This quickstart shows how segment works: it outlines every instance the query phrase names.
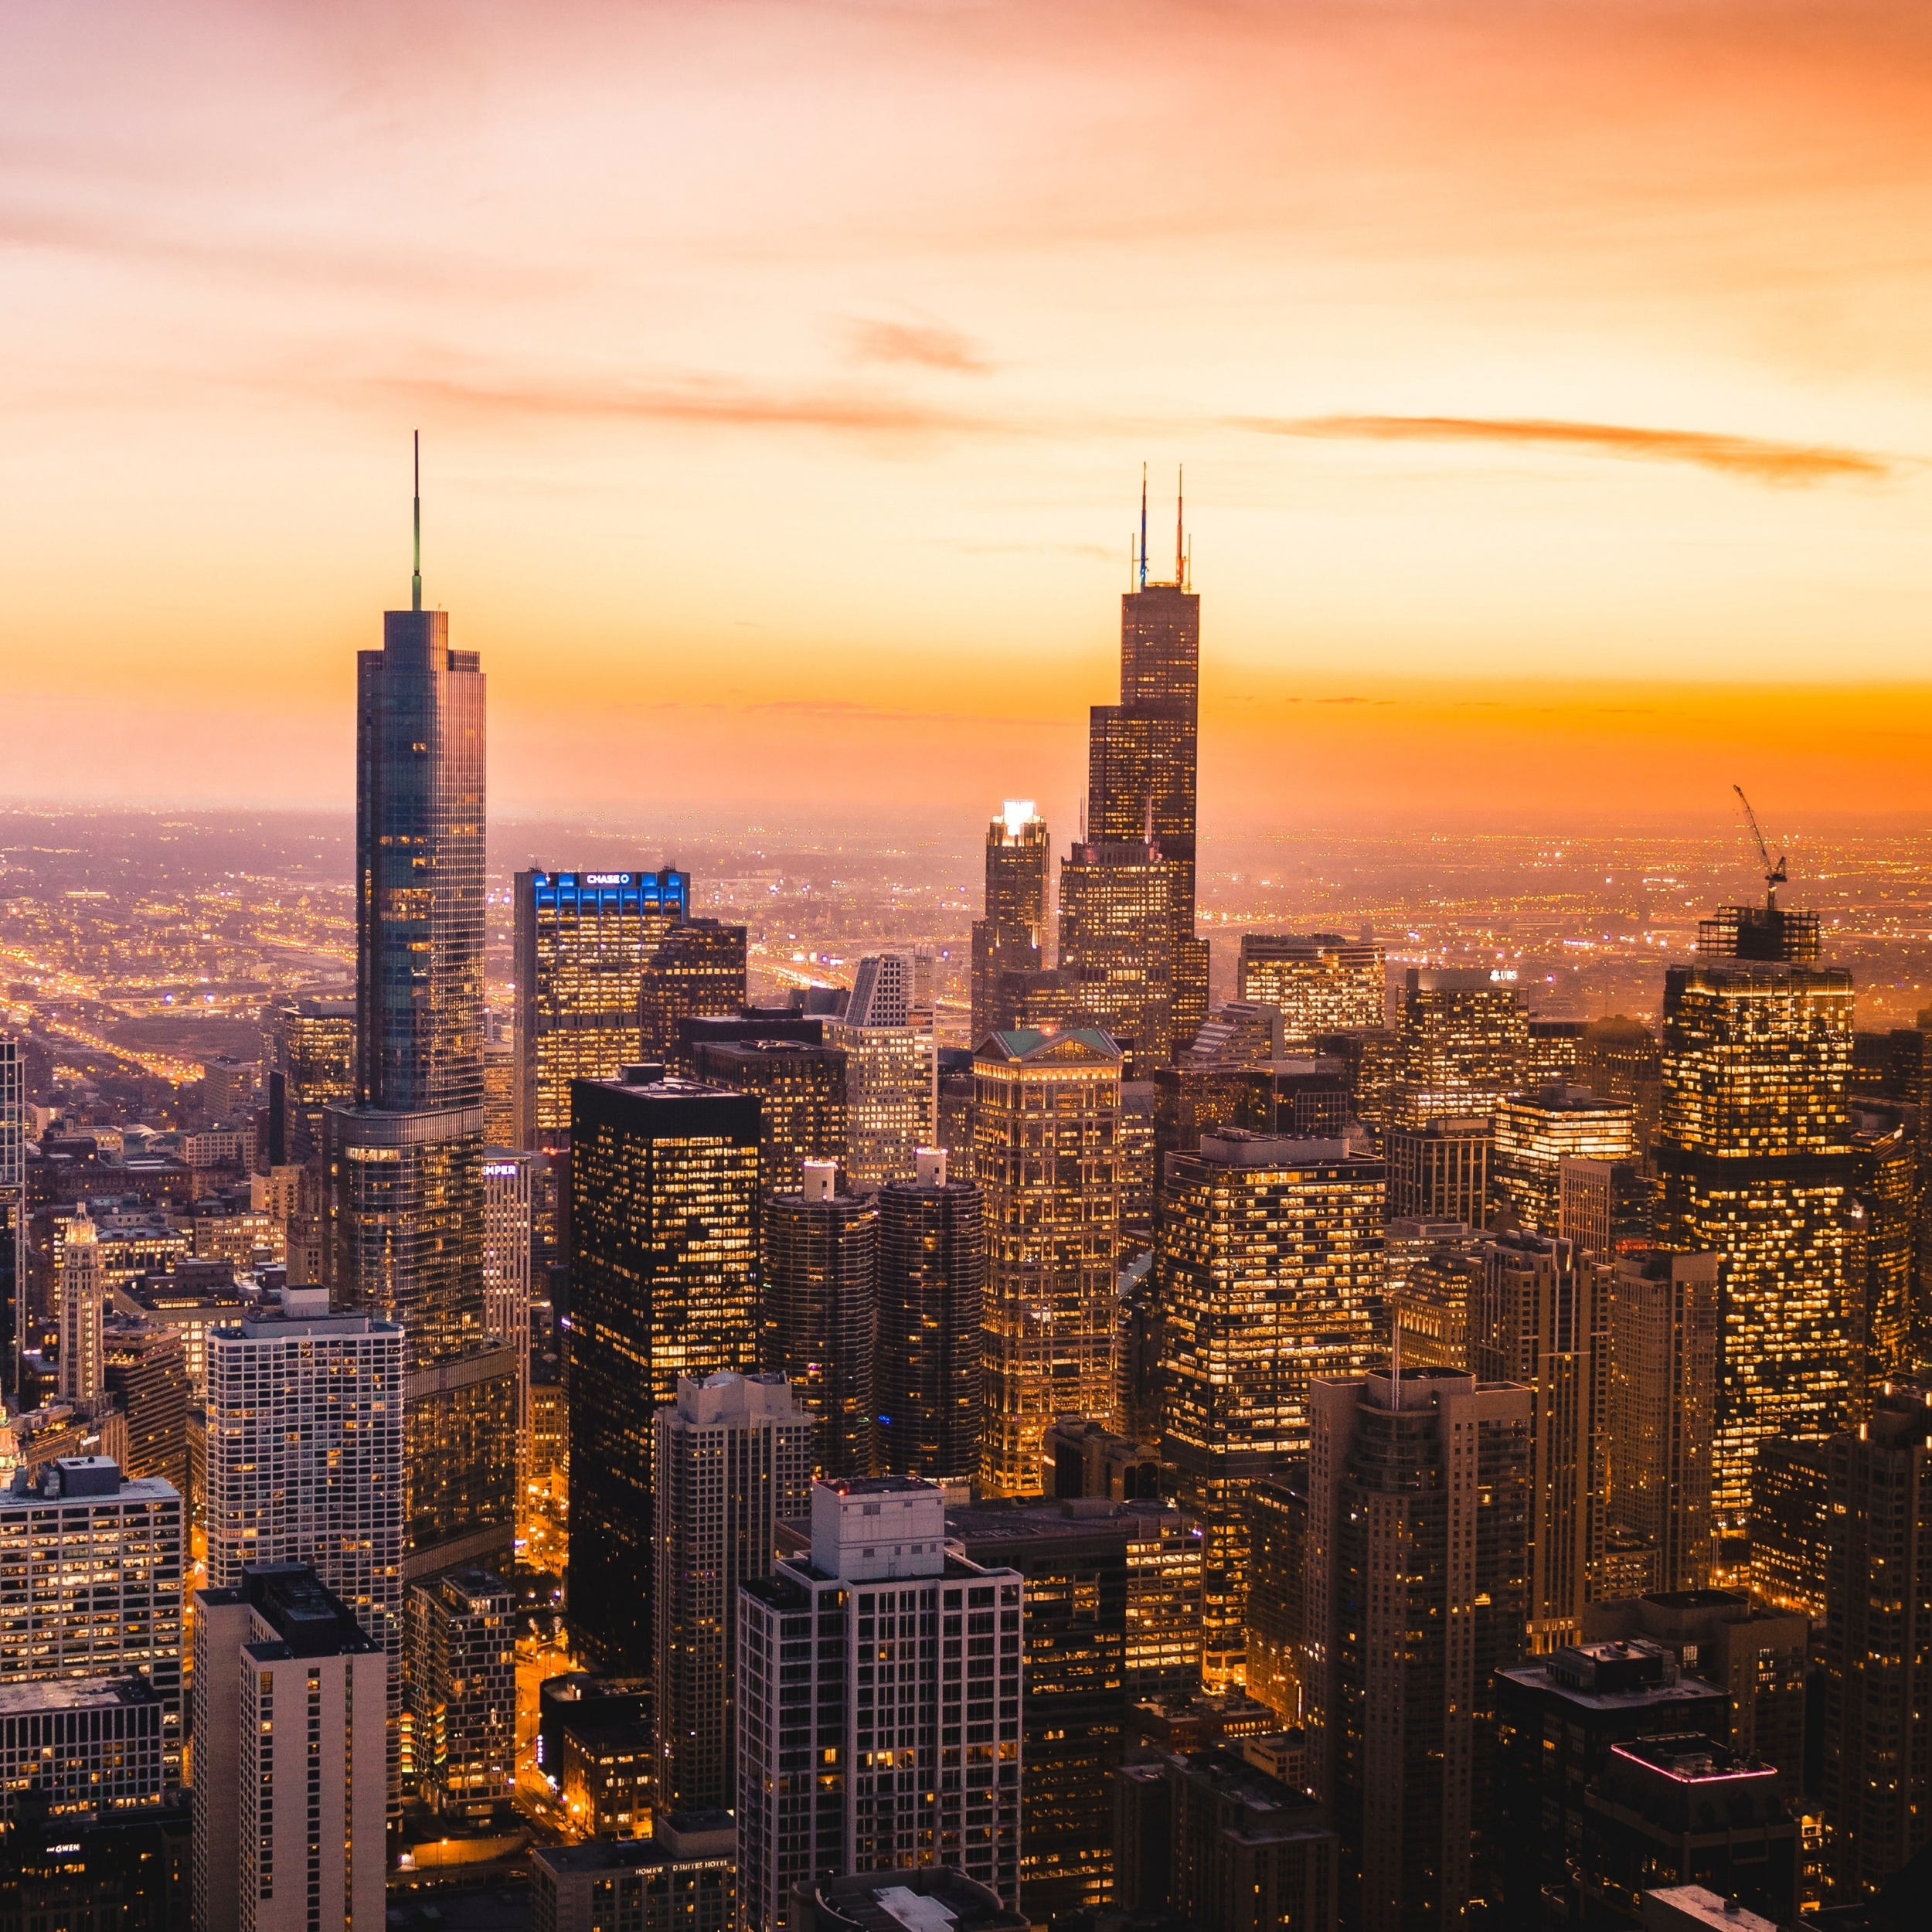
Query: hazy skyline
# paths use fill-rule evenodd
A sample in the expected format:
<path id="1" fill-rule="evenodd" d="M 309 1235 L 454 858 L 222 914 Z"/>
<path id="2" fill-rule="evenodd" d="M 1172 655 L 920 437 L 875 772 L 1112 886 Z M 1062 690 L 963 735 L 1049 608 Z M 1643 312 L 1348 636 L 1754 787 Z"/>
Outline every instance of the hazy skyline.
<path id="1" fill-rule="evenodd" d="M 1202 823 L 1727 816 L 1738 777 L 1772 823 L 1931 807 L 1932 352 L 1919 325 L 1932 284 L 1932 15 L 1903 5 L 1511 4 L 1032 8 L 971 5 L 171 6 L 100 16 L 29 4 L 0 21 L 7 584 L 8 796 L 337 805 L 351 798 L 353 658 L 407 596 L 409 430 L 424 433 L 425 590 L 490 674 L 492 808 L 955 810 L 973 818 L 1028 794 L 1070 836 L 1090 705 L 1114 696 L 1118 611 L 1142 461 L 1151 466 L 1154 567 L 1170 567 L 1175 464 L 1184 461 L 1203 626 Z"/>

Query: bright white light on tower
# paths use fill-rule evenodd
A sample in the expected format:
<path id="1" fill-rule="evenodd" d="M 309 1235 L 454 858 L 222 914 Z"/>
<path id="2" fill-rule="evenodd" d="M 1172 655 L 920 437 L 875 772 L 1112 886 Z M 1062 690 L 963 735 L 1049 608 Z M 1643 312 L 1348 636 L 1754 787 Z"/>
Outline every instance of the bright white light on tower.
<path id="1" fill-rule="evenodd" d="M 1024 825 L 1035 817 L 1035 801 L 1007 800 L 1004 803 L 1002 816 L 1007 835 L 1010 840 L 1018 842 Z"/>

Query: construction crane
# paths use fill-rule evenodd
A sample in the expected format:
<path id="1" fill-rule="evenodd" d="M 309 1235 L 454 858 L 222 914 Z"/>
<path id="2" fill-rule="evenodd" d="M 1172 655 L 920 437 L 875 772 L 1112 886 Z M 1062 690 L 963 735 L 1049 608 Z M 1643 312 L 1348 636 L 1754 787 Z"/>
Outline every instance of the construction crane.
<path id="1" fill-rule="evenodd" d="M 1776 911 L 1776 887 L 1788 881 L 1785 855 L 1781 853 L 1774 862 L 1751 806 L 1740 785 L 1734 784 L 1733 788 L 1739 798 L 1751 834 L 1762 859 L 1767 888 L 1766 910 Z"/>

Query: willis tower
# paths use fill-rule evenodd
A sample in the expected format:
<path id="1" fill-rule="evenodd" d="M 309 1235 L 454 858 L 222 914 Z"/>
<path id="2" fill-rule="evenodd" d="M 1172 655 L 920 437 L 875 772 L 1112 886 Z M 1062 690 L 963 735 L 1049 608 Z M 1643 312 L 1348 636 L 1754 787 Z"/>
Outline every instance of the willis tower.
<path id="1" fill-rule="evenodd" d="M 1148 961 L 1144 977 L 1158 991 L 1163 979 L 1171 1004 L 1171 1025 L 1158 1029 L 1162 1050 L 1141 1057 L 1162 1060 L 1191 1046 L 1208 1013 L 1208 945 L 1195 935 L 1199 600 L 1189 587 L 1180 502 L 1177 497 L 1175 577 L 1169 583 L 1148 580 L 1145 478 L 1137 587 L 1122 597 L 1121 690 L 1118 704 L 1091 707 L 1087 823 L 1080 858 L 1104 883 L 1119 872 L 1124 894 L 1131 886 L 1131 874 L 1152 866 L 1165 876 L 1164 941 L 1148 935 L 1150 946 L 1165 957 Z M 1089 954 L 1099 965 L 1106 947 L 1102 934 L 1078 930 L 1099 921 L 1068 919 L 1063 939 L 1076 957 L 1076 975 Z M 1092 977 L 1121 983 L 1118 970 Z M 1125 1015 L 1103 1015 L 1120 1026 Z"/>
<path id="2" fill-rule="evenodd" d="M 509 1561 L 513 1536 L 515 1354 L 485 1323 L 483 1063 L 485 872 L 485 682 L 476 653 L 450 649 L 447 613 L 422 608 L 418 488 L 411 608 L 384 614 L 384 645 L 358 657 L 356 890 L 358 954 L 355 1104 L 325 1113 L 328 1280 L 335 1306 L 400 1321 L 405 1335 L 406 1578 L 412 1580 L 459 1565 Z"/>

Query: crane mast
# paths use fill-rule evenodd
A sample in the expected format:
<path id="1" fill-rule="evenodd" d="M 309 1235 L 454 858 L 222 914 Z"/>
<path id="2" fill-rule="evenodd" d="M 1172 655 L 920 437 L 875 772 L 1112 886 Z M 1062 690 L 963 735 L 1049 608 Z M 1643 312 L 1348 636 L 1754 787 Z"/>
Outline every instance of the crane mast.
<path id="1" fill-rule="evenodd" d="M 1787 881 L 1788 876 L 1785 855 L 1781 852 L 1774 862 L 1753 811 L 1740 785 L 1734 784 L 1733 789 L 1740 801 L 1751 834 L 1760 855 L 1767 889 L 1767 911 L 1776 910 L 1776 888 Z"/>

